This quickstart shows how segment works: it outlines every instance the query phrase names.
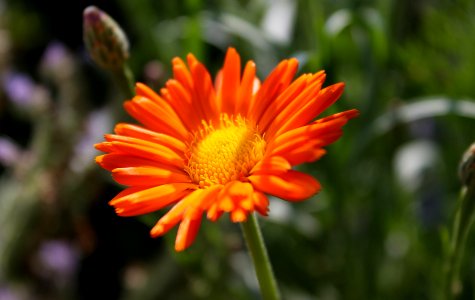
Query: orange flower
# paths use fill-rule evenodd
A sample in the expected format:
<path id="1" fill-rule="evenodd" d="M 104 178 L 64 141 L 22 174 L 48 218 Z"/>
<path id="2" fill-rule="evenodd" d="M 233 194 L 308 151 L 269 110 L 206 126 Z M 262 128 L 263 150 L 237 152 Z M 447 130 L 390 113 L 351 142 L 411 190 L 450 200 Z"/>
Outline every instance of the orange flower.
<path id="1" fill-rule="evenodd" d="M 115 134 L 104 135 L 106 141 L 96 145 L 97 149 L 107 153 L 96 158 L 97 163 L 111 172 L 117 182 L 128 187 L 109 202 L 120 216 L 134 216 L 149 213 L 173 204 L 171 209 L 158 221 L 151 231 L 153 237 L 161 236 L 180 222 L 174 249 L 181 251 L 190 246 L 197 235 L 204 212 L 211 221 L 216 221 L 224 212 L 228 212 L 233 222 L 244 222 L 249 214 L 256 211 L 262 215 L 267 215 L 269 202 L 266 193 L 290 201 L 302 201 L 319 192 L 320 183 L 309 175 L 293 170 L 292 166 L 317 160 L 325 154 L 323 147 L 337 140 L 342 134 L 342 126 L 350 119 L 358 115 L 358 111 L 353 109 L 314 121 L 312 120 L 338 99 L 343 92 L 344 84 L 338 83 L 322 89 L 326 73 L 304 74 L 292 82 L 299 62 L 292 58 L 281 62 L 261 85 L 257 78 L 255 64 L 249 60 L 241 74 L 240 55 L 231 47 L 227 52 L 223 68 L 216 77 L 214 84 L 206 68 L 191 54 L 187 56 L 188 67 L 179 57 L 173 60 L 174 78 L 169 80 L 159 95 L 143 84 L 137 83 L 135 97 L 124 105 L 128 113 L 143 125 L 116 124 Z"/>

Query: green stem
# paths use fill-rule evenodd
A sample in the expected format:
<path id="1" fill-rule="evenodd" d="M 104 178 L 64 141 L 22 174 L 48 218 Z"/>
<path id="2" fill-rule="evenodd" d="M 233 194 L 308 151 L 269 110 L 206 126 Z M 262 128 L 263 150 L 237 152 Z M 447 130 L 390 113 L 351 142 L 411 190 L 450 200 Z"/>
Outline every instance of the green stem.
<path id="1" fill-rule="evenodd" d="M 458 205 L 454 221 L 448 259 L 446 278 L 446 299 L 453 299 L 459 295 L 462 289 L 461 282 L 460 283 L 459 273 L 465 245 L 469 231 L 475 219 L 475 187 L 466 187 L 462 192 L 459 205 Z"/>
<path id="2" fill-rule="evenodd" d="M 134 87 L 135 81 L 134 83 L 134 78 L 133 74 L 127 64 L 127 63 L 122 64 L 124 65 L 120 69 L 112 71 L 112 76 L 113 74 L 114 79 L 123 93 L 126 97 L 127 99 L 131 99 L 134 95 L 135 94 Z"/>
<path id="3" fill-rule="evenodd" d="M 251 255 L 257 277 L 260 287 L 262 296 L 264 300 L 276 300 L 280 299 L 279 293 L 267 252 L 257 219 L 252 212 L 248 217 L 248 221 L 240 223 L 248 249 Z"/>

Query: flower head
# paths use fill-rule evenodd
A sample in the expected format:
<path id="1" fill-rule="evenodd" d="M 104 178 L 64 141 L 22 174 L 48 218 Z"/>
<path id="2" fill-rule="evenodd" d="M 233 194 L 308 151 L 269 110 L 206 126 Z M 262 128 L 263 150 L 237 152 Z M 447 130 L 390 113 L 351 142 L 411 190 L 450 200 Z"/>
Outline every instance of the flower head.
<path id="1" fill-rule="evenodd" d="M 292 202 L 304 200 L 320 191 L 320 183 L 310 175 L 291 169 L 296 165 L 317 160 L 326 153 L 323 147 L 337 140 L 342 135 L 342 126 L 350 119 L 358 115 L 358 110 L 349 110 L 314 121 L 316 117 L 339 98 L 345 85 L 341 83 L 322 88 L 326 73 L 305 74 L 293 81 L 298 63 L 296 59 L 283 60 L 261 84 L 256 75 L 255 64 L 249 60 L 241 74 L 240 55 L 231 47 L 227 52 L 223 68 L 216 76 L 214 83 L 206 68 L 191 53 L 187 58 L 187 65 L 179 57 L 173 60 L 174 78 L 169 80 L 158 95 L 140 82 L 136 86 L 136 96 L 125 104 L 125 110 L 142 125 L 118 124 L 115 128 L 115 134 L 105 135 L 105 142 L 96 145 L 97 149 L 107 153 L 96 158 L 97 163 L 111 172 L 116 182 L 129 186 L 109 202 L 120 216 L 134 216 L 148 213 L 173 205 L 151 230 L 151 235 L 155 237 L 164 234 L 180 222 L 175 245 L 177 251 L 183 250 L 191 245 L 197 234 L 203 215 L 214 222 L 226 211 L 233 222 L 245 221 L 249 213 L 256 211 L 262 215 L 267 215 L 269 202 L 266 193 Z"/>

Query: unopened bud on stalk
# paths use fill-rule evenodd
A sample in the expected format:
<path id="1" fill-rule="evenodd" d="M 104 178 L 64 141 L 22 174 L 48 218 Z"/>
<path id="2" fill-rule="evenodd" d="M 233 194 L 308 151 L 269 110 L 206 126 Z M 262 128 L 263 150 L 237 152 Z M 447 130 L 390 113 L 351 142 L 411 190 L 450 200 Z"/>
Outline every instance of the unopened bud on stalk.
<path id="1" fill-rule="evenodd" d="M 464 154 L 459 167 L 459 175 L 462 181 L 465 186 L 469 187 L 471 186 L 475 188 L 475 144 L 474 142 Z"/>
<path id="2" fill-rule="evenodd" d="M 122 28 L 108 14 L 94 6 L 89 6 L 84 10 L 83 17 L 83 36 L 86 47 L 93 60 L 102 68 L 113 71 L 121 68 L 129 56 L 129 42 Z"/>

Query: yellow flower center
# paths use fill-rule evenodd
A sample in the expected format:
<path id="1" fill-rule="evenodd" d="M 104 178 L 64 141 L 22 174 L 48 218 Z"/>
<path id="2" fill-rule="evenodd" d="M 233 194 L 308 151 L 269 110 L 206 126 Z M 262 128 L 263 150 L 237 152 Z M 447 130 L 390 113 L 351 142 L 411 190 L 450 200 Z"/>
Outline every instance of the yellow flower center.
<path id="1" fill-rule="evenodd" d="M 223 114 L 220 119 L 219 128 L 214 128 L 213 124 L 203 123 L 203 127 L 197 135 L 190 146 L 189 161 L 186 170 L 194 182 L 196 182 L 202 188 L 217 184 L 224 184 L 230 181 L 239 179 L 246 176 L 255 164 L 263 158 L 265 150 L 266 142 L 254 127 L 250 126 L 243 118 L 239 116 L 232 120 L 227 114 Z"/>

